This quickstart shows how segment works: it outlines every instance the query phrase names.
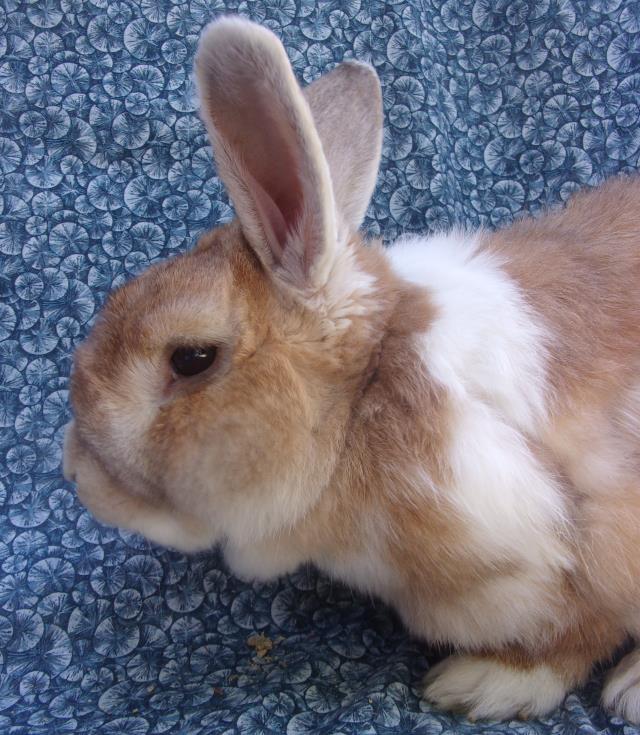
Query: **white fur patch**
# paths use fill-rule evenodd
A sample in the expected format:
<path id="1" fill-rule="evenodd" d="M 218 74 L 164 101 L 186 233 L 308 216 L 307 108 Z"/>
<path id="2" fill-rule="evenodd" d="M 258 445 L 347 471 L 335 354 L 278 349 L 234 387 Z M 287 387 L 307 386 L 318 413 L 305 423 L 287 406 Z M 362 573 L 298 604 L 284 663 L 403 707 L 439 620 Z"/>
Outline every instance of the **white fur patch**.
<path id="1" fill-rule="evenodd" d="M 531 644 L 539 643 L 541 632 L 557 623 L 557 608 L 554 604 L 553 594 L 556 590 L 555 586 L 548 587 L 553 577 L 544 570 L 528 569 L 498 576 L 473 586 L 467 593 L 451 601 L 431 602 L 415 617 L 406 621 L 409 628 L 417 634 L 435 642 L 446 643 L 454 642 L 459 647 L 472 649 L 481 646 L 498 648 L 513 641 L 518 641 Z"/>
<path id="2" fill-rule="evenodd" d="M 561 704 L 566 694 L 566 687 L 557 673 L 548 667 L 541 666 L 526 670 L 516 669 L 496 661 L 470 656 L 451 656 L 435 666 L 428 674 L 424 694 L 425 698 L 444 710 L 463 710 L 471 720 L 488 719 L 503 720 L 518 716 L 535 717 L 546 715 Z"/>
<path id="3" fill-rule="evenodd" d="M 488 537 L 489 547 L 526 548 L 526 556 L 532 560 L 556 555 L 548 538 L 535 538 L 564 520 L 562 499 L 553 479 L 535 459 L 524 437 L 538 435 L 545 418 L 545 331 L 536 321 L 517 288 L 488 255 L 477 252 L 478 237 L 455 232 L 429 238 L 406 238 L 390 249 L 389 254 L 396 271 L 405 278 L 426 288 L 437 309 L 435 320 L 423 338 L 421 349 L 428 372 L 448 391 L 454 413 L 449 459 L 455 482 L 454 496 L 461 510 L 470 518 L 480 535 Z"/>
<path id="4" fill-rule="evenodd" d="M 602 703 L 604 708 L 609 710 L 633 724 L 640 724 L 640 649 L 636 649 L 622 659 L 622 660 L 608 676 L 602 695 Z"/>
<path id="5" fill-rule="evenodd" d="M 365 594 L 375 595 L 387 603 L 393 603 L 393 591 L 398 589 L 399 578 L 396 572 L 388 565 L 378 547 L 378 543 L 372 540 L 370 545 L 358 551 L 353 551 L 329 557 L 325 556 L 313 559 L 323 571 L 347 585 Z"/>
<path id="6" fill-rule="evenodd" d="M 450 399 L 452 422 L 447 459 L 452 479 L 448 487 L 438 488 L 467 522 L 469 538 L 461 541 L 475 555 L 498 568 L 505 560 L 514 563 L 518 569 L 510 576 L 496 576 L 453 605 L 432 609 L 431 619 L 422 621 L 428 635 L 465 644 L 490 644 L 531 635 L 554 614 L 543 591 L 560 570 L 572 567 L 572 559 L 562 537 L 565 520 L 564 498 L 552 474 L 537 459 L 528 442 L 542 430 L 545 420 L 545 333 L 516 287 L 490 255 L 478 251 L 478 238 L 458 232 L 427 238 L 406 238 L 388 251 L 396 271 L 408 280 L 426 288 L 436 308 L 435 318 L 420 346 L 427 371 L 445 388 Z"/>
<path id="7" fill-rule="evenodd" d="M 361 540 L 359 548 L 347 551 L 330 549 L 313 561 L 325 572 L 365 594 L 376 595 L 388 603 L 393 603 L 393 592 L 398 589 L 399 577 L 386 561 L 388 555 L 384 546 L 386 522 L 380 517 L 363 514 L 360 520 L 360 529 L 352 535 Z"/>
<path id="8" fill-rule="evenodd" d="M 376 280 L 374 276 L 361 270 L 357 264 L 353 247 L 341 244 L 335 252 L 325 284 L 308 303 L 322 318 L 322 329 L 324 333 L 329 334 L 342 332 L 351 325 L 353 318 L 363 316 L 377 307 L 373 297 Z"/>
<path id="9" fill-rule="evenodd" d="M 293 545 L 277 538 L 275 539 L 264 539 L 256 543 L 252 543 L 242 546 L 232 543 L 225 543 L 224 548 L 224 557 L 231 571 L 240 578 L 246 581 L 268 581 L 293 571 L 307 560 L 297 552 Z"/>
<path id="10" fill-rule="evenodd" d="M 427 288 L 438 311 L 436 319 L 426 338 L 425 352 L 431 374 L 453 393 L 461 398 L 472 396 L 487 402 L 502 413 L 507 420 L 531 434 L 537 434 L 545 414 L 545 351 L 546 335 L 514 283 L 502 272 L 496 259 L 487 253 L 478 252 L 479 236 L 455 231 L 427 238 L 412 236 L 403 237 L 389 249 L 389 256 L 396 271 L 405 279 Z"/>
<path id="11" fill-rule="evenodd" d="M 520 433 L 505 422 L 499 412 L 479 400 L 471 399 L 457 403 L 448 458 L 453 476 L 453 487 L 448 488 L 448 496 L 470 521 L 473 535 L 486 557 L 520 559 L 535 567 L 570 567 L 570 560 L 556 536 L 566 522 L 563 497 L 552 476 L 537 461 Z"/>

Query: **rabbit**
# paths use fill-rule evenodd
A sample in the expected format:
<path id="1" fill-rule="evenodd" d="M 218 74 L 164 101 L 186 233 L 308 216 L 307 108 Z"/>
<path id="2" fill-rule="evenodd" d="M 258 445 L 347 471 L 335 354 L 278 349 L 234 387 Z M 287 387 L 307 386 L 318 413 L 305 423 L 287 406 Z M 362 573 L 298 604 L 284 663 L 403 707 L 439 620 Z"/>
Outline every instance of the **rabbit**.
<path id="1" fill-rule="evenodd" d="M 74 416 L 64 435 L 64 474 L 76 483 L 79 500 L 99 519 L 188 553 L 220 546 L 231 570 L 243 579 L 268 580 L 310 563 L 335 578 L 394 607 L 413 635 L 454 652 L 429 670 L 421 692 L 438 708 L 465 712 L 470 719 L 544 716 L 586 681 L 596 663 L 610 661 L 621 646 L 640 634 L 640 201 L 639 179 L 626 175 L 574 195 L 565 206 L 494 232 L 457 229 L 428 236 L 406 235 L 387 248 L 358 234 L 378 177 L 383 120 L 380 84 L 372 67 L 348 60 L 301 90 L 281 43 L 272 32 L 247 20 L 226 16 L 205 27 L 194 62 L 202 116 L 213 146 L 217 170 L 234 203 L 237 219 L 205 234 L 191 251 L 156 265 L 111 294 L 89 336 L 76 350 L 69 392 Z M 632 722 L 640 722 L 640 648 L 635 648 L 608 675 L 601 698 L 605 708 Z"/>

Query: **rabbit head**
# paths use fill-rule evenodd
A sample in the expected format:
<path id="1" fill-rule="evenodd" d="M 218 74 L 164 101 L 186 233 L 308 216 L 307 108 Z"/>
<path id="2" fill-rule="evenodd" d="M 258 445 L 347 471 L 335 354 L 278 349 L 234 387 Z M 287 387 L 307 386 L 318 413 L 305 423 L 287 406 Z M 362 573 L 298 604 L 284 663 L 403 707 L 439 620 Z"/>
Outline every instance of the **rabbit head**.
<path id="1" fill-rule="evenodd" d="M 373 277 L 360 267 L 354 244 L 376 181 L 383 125 L 378 77 L 368 65 L 345 62 L 302 92 L 280 41 L 269 31 L 245 20 L 226 18 L 212 23 L 202 34 L 195 65 L 203 118 L 212 141 L 217 169 L 234 203 L 238 220 L 207 233 L 192 251 L 154 266 L 110 296 L 88 338 L 76 351 L 71 386 L 74 419 L 65 437 L 65 474 L 76 480 L 80 498 L 96 516 L 112 524 L 142 532 L 154 540 L 188 550 L 207 547 L 225 538 L 258 538 L 295 523 L 315 501 L 332 471 L 349 405 L 369 358 L 364 314 L 373 295 Z"/>

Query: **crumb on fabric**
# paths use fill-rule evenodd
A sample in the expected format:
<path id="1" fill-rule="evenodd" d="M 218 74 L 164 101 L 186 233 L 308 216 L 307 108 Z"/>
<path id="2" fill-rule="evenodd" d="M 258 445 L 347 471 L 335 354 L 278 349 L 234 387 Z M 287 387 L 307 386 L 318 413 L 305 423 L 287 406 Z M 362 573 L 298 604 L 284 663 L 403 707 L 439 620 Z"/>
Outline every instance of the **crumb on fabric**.
<path id="1" fill-rule="evenodd" d="M 265 658 L 270 652 L 273 649 L 274 643 L 270 638 L 261 633 L 257 634 L 253 634 L 247 638 L 246 642 L 248 646 L 254 649 L 258 658 Z"/>

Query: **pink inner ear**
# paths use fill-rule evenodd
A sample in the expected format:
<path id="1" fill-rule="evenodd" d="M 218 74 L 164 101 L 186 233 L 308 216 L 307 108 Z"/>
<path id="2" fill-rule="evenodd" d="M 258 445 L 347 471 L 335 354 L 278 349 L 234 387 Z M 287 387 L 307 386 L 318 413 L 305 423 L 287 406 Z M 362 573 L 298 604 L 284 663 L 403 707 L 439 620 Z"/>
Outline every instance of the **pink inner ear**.
<path id="1" fill-rule="evenodd" d="M 255 204 L 258 217 L 262 224 L 267 240 L 270 244 L 274 260 L 278 263 L 282 261 L 284 247 L 289 229 L 289 226 L 284 214 L 273 199 L 252 176 L 252 180 L 247 187 Z"/>
<path id="2" fill-rule="evenodd" d="M 301 213 L 301 206 L 302 194 L 298 178 L 292 170 L 290 182 L 284 182 L 286 186 L 290 186 L 291 190 L 283 189 L 276 200 L 275 184 L 279 183 L 274 176 L 264 184 L 258 180 L 251 169 L 250 165 L 245 161 L 247 168 L 245 172 L 247 189 L 251 196 L 275 261 L 281 264 L 287 240 L 298 224 Z"/>
<path id="3" fill-rule="evenodd" d="M 214 116 L 215 123 L 221 137 L 229 142 L 236 158 L 240 163 L 245 186 L 253 202 L 275 260 L 281 263 L 288 236 L 297 227 L 304 208 L 300 166 L 296 149 L 295 133 L 283 110 L 274 104 L 272 92 L 263 88 L 258 79 L 243 79 L 244 85 L 242 99 L 233 98 L 236 104 L 221 105 Z"/>

